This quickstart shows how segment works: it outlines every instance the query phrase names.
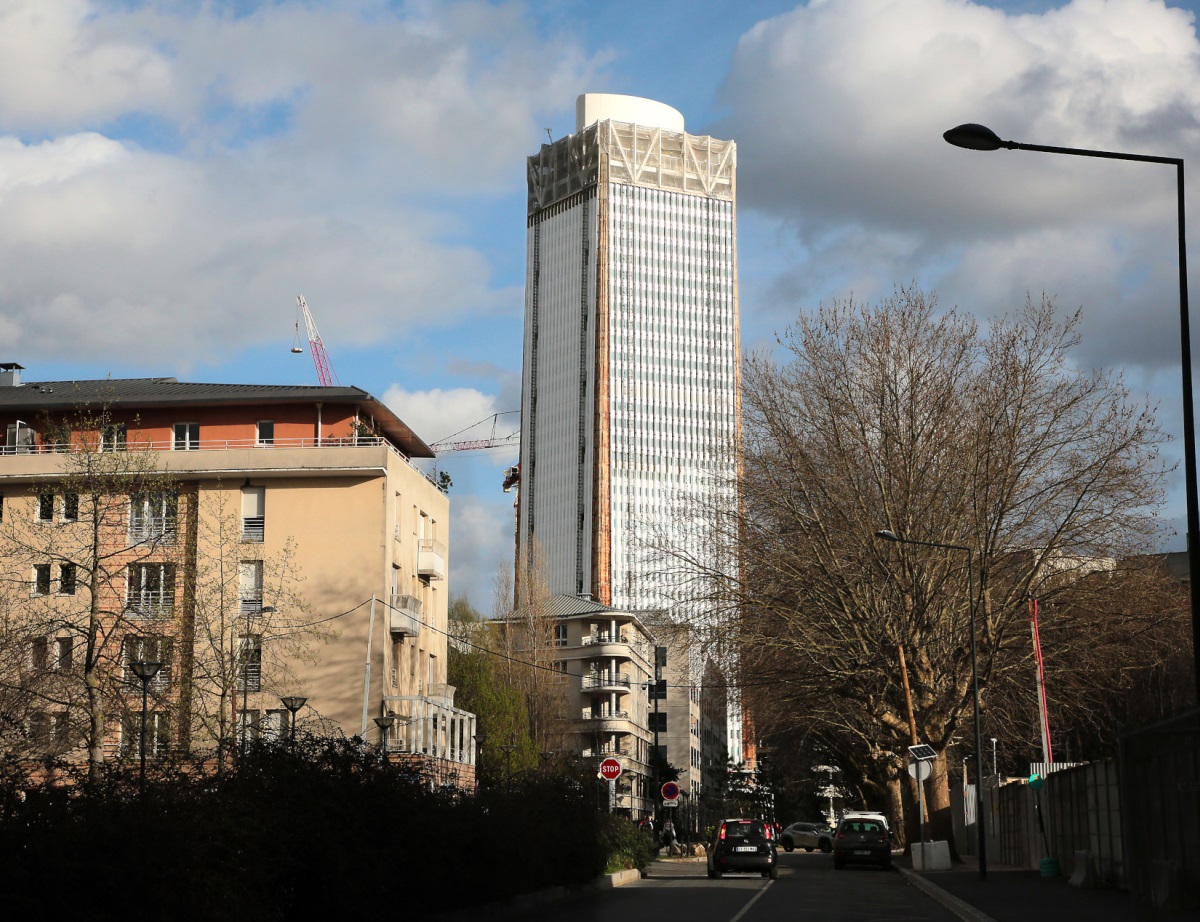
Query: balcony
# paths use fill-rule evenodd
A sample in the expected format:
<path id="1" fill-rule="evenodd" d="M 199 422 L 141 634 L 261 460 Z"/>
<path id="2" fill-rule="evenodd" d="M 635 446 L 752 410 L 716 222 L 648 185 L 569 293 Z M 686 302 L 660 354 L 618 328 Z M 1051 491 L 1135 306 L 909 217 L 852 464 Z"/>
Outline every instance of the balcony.
<path id="1" fill-rule="evenodd" d="M 446 573 L 446 550 L 445 545 L 432 539 L 424 539 L 419 540 L 418 562 L 417 571 L 419 576 L 425 576 L 435 579 L 445 579 Z"/>
<path id="2" fill-rule="evenodd" d="M 390 630 L 393 636 L 407 636 L 414 637 L 419 633 L 421 620 L 422 603 L 417 597 L 405 594 L 395 594 L 390 597 Z"/>
<path id="3" fill-rule="evenodd" d="M 582 686 L 583 690 L 602 691 L 628 691 L 631 686 L 631 677 L 625 673 L 617 674 L 600 673 L 585 675 L 582 679 Z"/>

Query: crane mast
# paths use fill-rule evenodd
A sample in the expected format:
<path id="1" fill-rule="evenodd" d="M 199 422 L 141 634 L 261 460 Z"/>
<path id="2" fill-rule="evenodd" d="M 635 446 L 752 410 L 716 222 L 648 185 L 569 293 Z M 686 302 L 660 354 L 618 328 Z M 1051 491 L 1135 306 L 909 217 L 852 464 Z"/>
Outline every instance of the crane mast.
<path id="1" fill-rule="evenodd" d="M 297 300 L 305 322 L 311 355 L 320 385 L 328 387 L 340 382 L 330 363 L 322 340 L 314 320 L 303 295 L 298 295 Z"/>

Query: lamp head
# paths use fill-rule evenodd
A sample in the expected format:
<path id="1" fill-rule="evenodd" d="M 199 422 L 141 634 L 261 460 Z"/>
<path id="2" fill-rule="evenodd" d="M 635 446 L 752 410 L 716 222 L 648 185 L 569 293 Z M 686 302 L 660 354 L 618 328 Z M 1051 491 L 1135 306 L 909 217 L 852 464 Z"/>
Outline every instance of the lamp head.
<path id="1" fill-rule="evenodd" d="M 293 714 L 294 714 L 306 704 L 308 698 L 299 696 L 285 696 L 280 699 L 284 707 Z"/>
<path id="2" fill-rule="evenodd" d="M 164 664 L 160 662 L 144 661 L 133 661 L 128 664 L 132 670 L 139 679 L 146 681 L 153 679 L 161 669 Z"/>
<path id="3" fill-rule="evenodd" d="M 987 127 L 974 123 L 965 123 L 943 133 L 943 138 L 949 143 L 958 147 L 971 150 L 992 151 L 1009 145 Z"/>
<path id="4" fill-rule="evenodd" d="M 899 542 L 902 540 L 896 534 L 889 530 L 880 530 L 875 532 L 875 537 L 892 542 Z"/>

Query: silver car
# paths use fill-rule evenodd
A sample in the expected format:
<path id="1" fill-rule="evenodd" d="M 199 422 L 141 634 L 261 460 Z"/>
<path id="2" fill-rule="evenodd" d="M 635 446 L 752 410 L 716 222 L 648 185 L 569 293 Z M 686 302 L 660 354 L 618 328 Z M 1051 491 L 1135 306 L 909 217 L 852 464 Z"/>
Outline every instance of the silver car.
<path id="1" fill-rule="evenodd" d="M 830 827 L 822 823 L 796 822 L 784 829 L 780 836 L 780 843 L 786 852 L 791 852 L 796 848 L 803 848 L 806 852 L 811 852 L 817 849 L 827 853 L 832 850 L 832 839 L 833 833 Z"/>

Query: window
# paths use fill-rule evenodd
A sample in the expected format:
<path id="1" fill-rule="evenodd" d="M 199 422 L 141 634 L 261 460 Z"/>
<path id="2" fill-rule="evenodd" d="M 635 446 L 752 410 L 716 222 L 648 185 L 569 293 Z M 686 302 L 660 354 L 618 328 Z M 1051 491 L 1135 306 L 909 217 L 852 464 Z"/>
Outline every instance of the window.
<path id="1" fill-rule="evenodd" d="M 50 743 L 51 723 L 50 714 L 43 712 L 37 712 L 30 715 L 28 723 L 28 738 L 35 746 L 44 747 Z"/>
<path id="2" fill-rule="evenodd" d="M 259 420 L 257 423 L 257 434 L 256 441 L 259 446 L 268 446 L 274 444 L 274 424 L 273 420 Z"/>
<path id="3" fill-rule="evenodd" d="M 76 590 L 76 565 L 71 563 L 64 563 L 59 565 L 59 593 L 65 595 L 74 595 Z"/>
<path id="4" fill-rule="evenodd" d="M 49 643 L 47 638 L 43 637 L 38 637 L 30 640 L 30 665 L 31 669 L 37 672 L 45 672 L 48 668 Z"/>
<path id="5" fill-rule="evenodd" d="M 164 563 L 130 565 L 127 603 L 131 615 L 143 617 L 161 617 L 169 615 L 173 609 L 175 592 L 175 565 Z"/>
<path id="6" fill-rule="evenodd" d="M 567 632 L 568 628 L 565 623 L 560 623 L 555 625 L 554 632 L 554 645 L 560 647 L 567 646 L 568 642 Z"/>
<path id="7" fill-rule="evenodd" d="M 240 587 L 239 592 L 241 613 L 245 615 L 255 614 L 261 611 L 263 606 L 263 561 L 243 561 L 240 566 Z"/>
<path id="8" fill-rule="evenodd" d="M 103 427 L 100 434 L 100 450 L 109 452 L 125 450 L 127 441 L 127 425 L 123 423 L 115 423 Z"/>
<path id="9" fill-rule="evenodd" d="M 667 728 L 667 714 L 663 712 L 656 713 L 652 712 L 648 714 L 648 729 L 652 732 L 666 732 Z"/>
<path id="10" fill-rule="evenodd" d="M 8 425 L 4 453 L 9 454 L 31 452 L 36 440 L 36 431 L 22 422 L 18 421 L 16 423 Z"/>
<path id="11" fill-rule="evenodd" d="M 51 564 L 34 565 L 34 579 L 33 592 L 35 596 L 44 596 L 50 594 L 51 578 Z"/>
<path id="12" fill-rule="evenodd" d="M 79 516 L 79 495 L 76 493 L 66 493 L 63 498 L 63 506 L 62 517 L 64 521 L 77 521 Z"/>
<path id="13" fill-rule="evenodd" d="M 201 425 L 197 422 L 180 422 L 173 425 L 174 438 L 174 450 L 198 450 L 200 438 L 199 430 Z"/>
<path id="14" fill-rule="evenodd" d="M 177 522 L 178 498 L 176 494 L 168 491 L 132 495 L 130 500 L 129 537 L 132 543 L 153 542 L 167 544 L 174 544 Z"/>
<path id="15" fill-rule="evenodd" d="M 170 665 L 172 638 L 158 635 L 143 635 L 124 638 L 122 649 L 122 661 L 125 681 L 130 685 L 140 689 L 141 680 L 129 665 L 135 662 L 160 662 L 162 666 L 156 675 L 148 682 L 148 689 L 157 692 L 164 691 L 170 684 Z"/>
<path id="16" fill-rule="evenodd" d="M 649 682 L 648 696 L 649 700 L 665 700 L 667 696 L 667 681 L 662 679 Z"/>
<path id="17" fill-rule="evenodd" d="M 145 714 L 146 757 L 157 758 L 165 756 L 168 752 L 170 744 L 170 728 L 169 713 L 152 711 Z M 122 735 L 121 750 L 124 755 L 134 758 L 139 758 L 141 754 L 142 714 L 141 710 L 128 712 L 122 719 Z"/>
<path id="18" fill-rule="evenodd" d="M 54 514 L 54 495 L 49 493 L 38 494 L 37 501 L 37 521 L 42 522 L 49 522 L 53 520 Z"/>
<path id="19" fill-rule="evenodd" d="M 238 686 L 239 690 L 256 692 L 261 690 L 262 635 L 242 635 L 239 639 L 238 672 Z"/>
<path id="20" fill-rule="evenodd" d="M 242 541 L 250 543 L 262 543 L 265 539 L 265 487 L 246 486 L 242 488 L 241 494 L 242 510 Z"/>
<path id="21" fill-rule="evenodd" d="M 68 712 L 60 712 L 53 715 L 52 719 L 53 727 L 53 742 L 56 747 L 63 748 L 67 747 L 70 742 L 70 725 Z"/>
<path id="22" fill-rule="evenodd" d="M 55 644 L 56 656 L 55 668 L 59 670 L 65 670 L 70 669 L 73 663 L 73 637 L 68 636 L 56 638 Z"/>

